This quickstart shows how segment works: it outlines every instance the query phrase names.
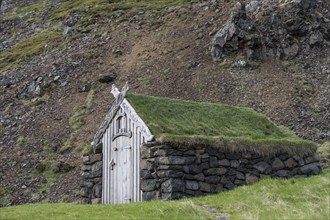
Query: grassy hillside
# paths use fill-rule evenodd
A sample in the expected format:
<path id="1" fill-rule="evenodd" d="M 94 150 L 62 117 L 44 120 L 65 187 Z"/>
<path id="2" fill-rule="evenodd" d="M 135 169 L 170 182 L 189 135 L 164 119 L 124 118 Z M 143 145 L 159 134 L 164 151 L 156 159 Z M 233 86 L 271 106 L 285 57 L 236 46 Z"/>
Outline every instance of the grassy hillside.
<path id="1" fill-rule="evenodd" d="M 227 142 L 226 146 L 231 149 L 230 142 L 236 147 L 235 143 L 243 144 L 245 150 L 252 150 L 262 154 L 269 154 L 281 151 L 299 154 L 309 153 L 316 150 L 315 145 L 311 142 L 299 138 L 293 134 L 286 128 L 277 126 L 264 115 L 249 108 L 232 106 L 228 105 L 211 103 L 204 103 L 157 97 L 148 96 L 136 94 L 129 94 L 128 99 L 132 104 L 138 113 L 149 127 L 154 135 L 160 140 L 171 141 L 190 144 L 194 142 L 219 145 L 219 142 Z"/>
<path id="2" fill-rule="evenodd" d="M 231 191 L 214 195 L 196 198 L 173 201 L 158 201 L 135 203 L 124 205 L 89 205 L 63 204 L 33 204 L 20 206 L 1 208 L 0 219 L 104 219 L 206 219 L 214 219 L 218 216 L 222 216 L 226 215 L 233 219 L 329 219 L 330 170 L 328 170 L 320 175 L 307 178 L 293 179 L 269 179 L 263 180 L 256 184 L 251 186 L 244 186 Z"/>

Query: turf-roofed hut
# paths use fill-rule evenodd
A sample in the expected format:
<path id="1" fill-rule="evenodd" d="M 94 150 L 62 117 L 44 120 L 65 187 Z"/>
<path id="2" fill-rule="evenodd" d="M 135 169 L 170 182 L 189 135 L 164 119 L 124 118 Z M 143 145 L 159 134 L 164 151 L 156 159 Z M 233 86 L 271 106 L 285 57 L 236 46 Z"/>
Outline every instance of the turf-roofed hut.
<path id="1" fill-rule="evenodd" d="M 173 199 L 197 196 L 229 190 L 242 185 L 251 184 L 262 178 L 275 177 L 299 177 L 318 174 L 321 170 L 315 144 L 297 137 L 290 130 L 276 125 L 263 115 L 249 108 L 210 103 L 203 103 L 142 95 L 138 94 L 127 94 L 128 88 L 127 83 L 121 92 L 114 86 L 112 92 L 116 99 L 94 138 L 93 145 L 94 153 L 84 158 L 84 164 L 82 168 L 81 194 L 85 203 L 125 203 L 157 199 Z"/>

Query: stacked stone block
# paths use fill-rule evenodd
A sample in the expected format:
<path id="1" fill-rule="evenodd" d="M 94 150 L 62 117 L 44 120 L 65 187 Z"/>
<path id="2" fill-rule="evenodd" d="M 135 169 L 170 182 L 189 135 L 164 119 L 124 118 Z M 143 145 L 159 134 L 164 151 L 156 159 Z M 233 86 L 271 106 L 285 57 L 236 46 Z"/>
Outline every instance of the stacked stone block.
<path id="1" fill-rule="evenodd" d="M 96 153 L 98 154 L 93 154 L 86 156 L 83 157 L 83 165 L 81 171 L 81 175 L 82 179 L 80 183 L 81 188 L 80 193 L 82 197 L 82 203 L 86 203 L 99 204 L 101 203 L 102 191 L 102 168 L 103 164 L 102 159 L 102 153 Z"/>
<path id="2" fill-rule="evenodd" d="M 165 200 L 204 195 L 233 189 L 238 186 L 254 183 L 263 178 L 276 177 L 301 177 L 318 174 L 322 171 L 319 162 L 319 157 L 317 154 L 301 157 L 296 155 L 292 156 L 284 153 L 270 156 L 264 156 L 254 153 L 238 153 L 226 152 L 218 148 L 212 147 L 200 147 L 196 146 L 186 147 L 171 146 L 170 144 L 161 144 L 157 142 L 154 142 L 141 145 L 141 152 L 140 173 L 141 183 L 140 187 L 143 193 L 143 200 L 163 199 Z"/>

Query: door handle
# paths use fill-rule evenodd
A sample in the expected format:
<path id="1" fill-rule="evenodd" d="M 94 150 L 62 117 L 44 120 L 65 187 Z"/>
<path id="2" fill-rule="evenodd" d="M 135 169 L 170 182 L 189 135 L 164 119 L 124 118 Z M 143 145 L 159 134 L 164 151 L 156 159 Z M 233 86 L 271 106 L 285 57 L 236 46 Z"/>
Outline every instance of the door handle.
<path id="1" fill-rule="evenodd" d="M 113 161 L 115 160 L 113 158 L 110 163 L 111 169 L 112 170 L 115 168 L 113 167 L 117 164 Z"/>

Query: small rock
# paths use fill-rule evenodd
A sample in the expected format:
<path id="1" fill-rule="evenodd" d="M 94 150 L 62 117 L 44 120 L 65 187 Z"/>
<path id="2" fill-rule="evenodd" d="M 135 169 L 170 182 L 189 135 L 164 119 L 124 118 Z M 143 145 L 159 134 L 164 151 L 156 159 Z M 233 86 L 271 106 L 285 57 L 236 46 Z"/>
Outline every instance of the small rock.
<path id="1" fill-rule="evenodd" d="M 97 80 L 101 83 L 109 83 L 113 82 L 116 78 L 116 75 L 102 75 L 104 76 L 99 76 L 101 77 Z"/>

